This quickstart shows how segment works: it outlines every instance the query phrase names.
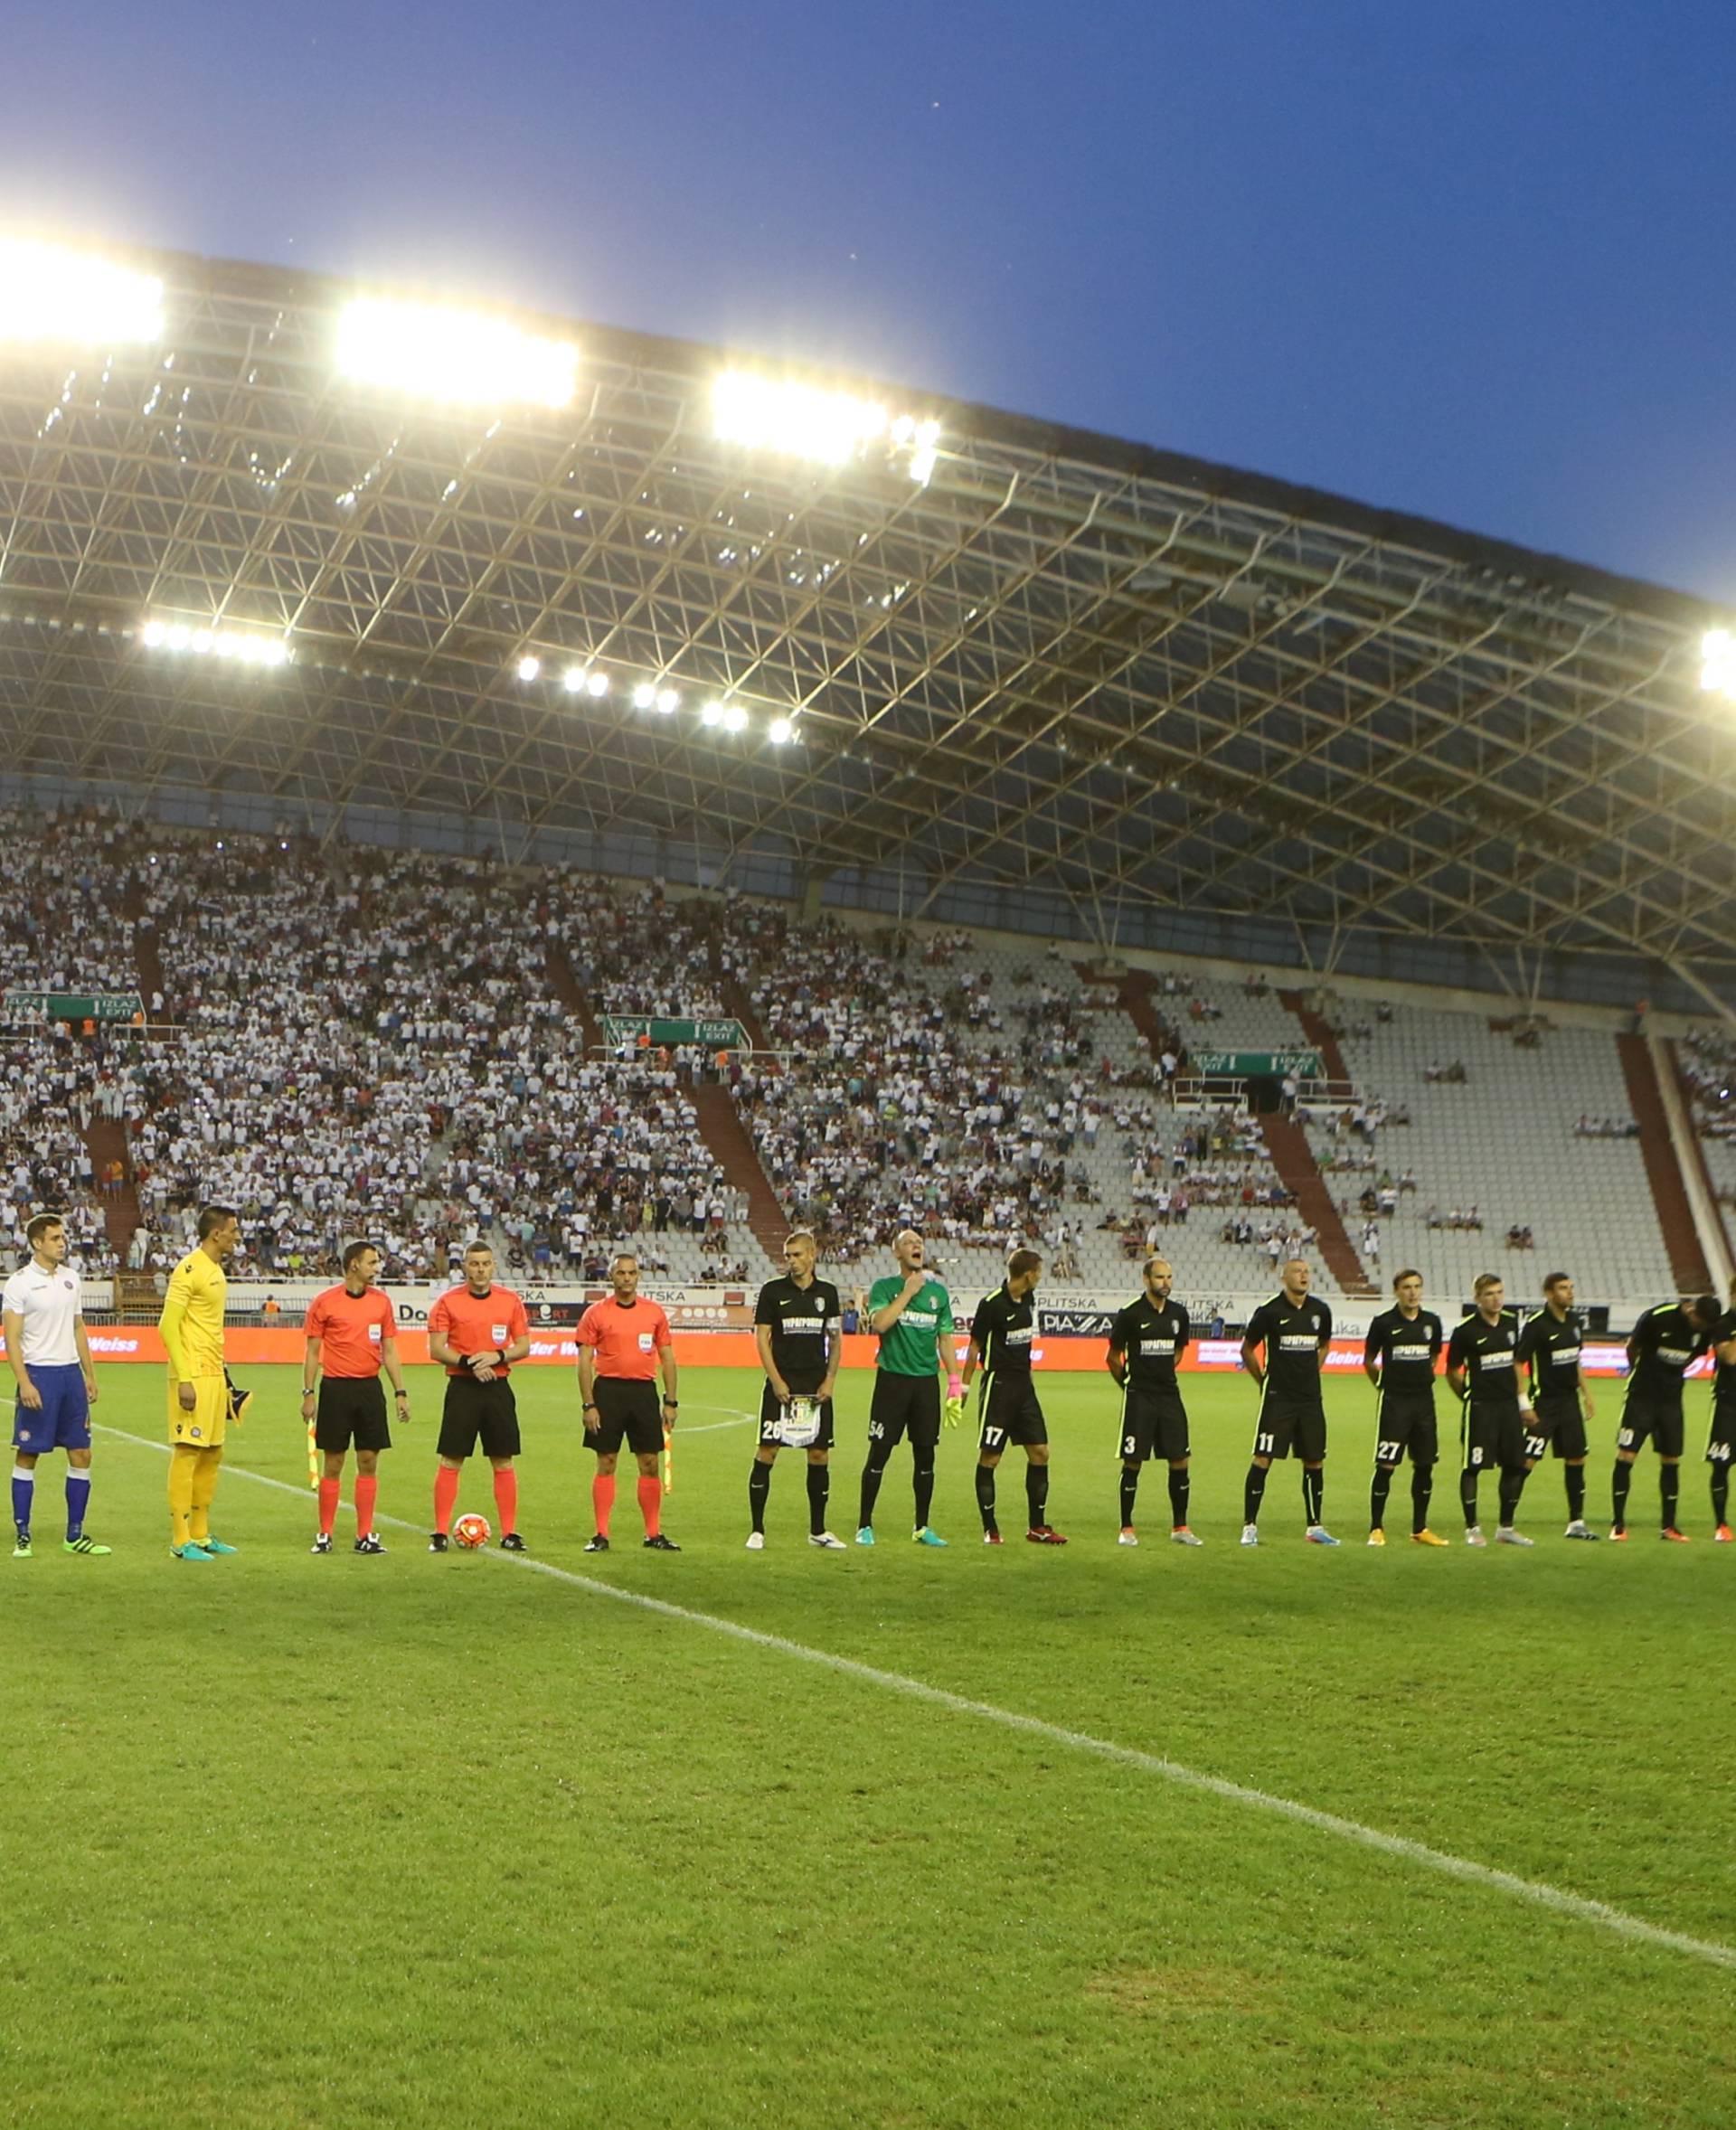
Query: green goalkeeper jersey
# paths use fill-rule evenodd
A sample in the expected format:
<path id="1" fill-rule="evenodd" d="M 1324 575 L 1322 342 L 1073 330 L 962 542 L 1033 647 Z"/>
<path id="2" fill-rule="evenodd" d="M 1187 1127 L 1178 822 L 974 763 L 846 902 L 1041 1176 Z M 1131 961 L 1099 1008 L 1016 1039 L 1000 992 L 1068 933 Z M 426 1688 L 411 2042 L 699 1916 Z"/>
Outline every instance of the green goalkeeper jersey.
<path id="1" fill-rule="evenodd" d="M 950 1344 L 941 1352 L 940 1341 L 953 1339 L 955 1329 L 948 1291 L 938 1280 L 928 1279 L 894 1324 L 880 1336 L 877 1366 L 889 1373 L 918 1377 L 936 1374 L 939 1359 L 944 1359 L 949 1368 L 954 1361 Z M 905 1285 L 902 1276 L 892 1275 L 876 1281 L 869 1293 L 870 1315 L 896 1301 Z"/>

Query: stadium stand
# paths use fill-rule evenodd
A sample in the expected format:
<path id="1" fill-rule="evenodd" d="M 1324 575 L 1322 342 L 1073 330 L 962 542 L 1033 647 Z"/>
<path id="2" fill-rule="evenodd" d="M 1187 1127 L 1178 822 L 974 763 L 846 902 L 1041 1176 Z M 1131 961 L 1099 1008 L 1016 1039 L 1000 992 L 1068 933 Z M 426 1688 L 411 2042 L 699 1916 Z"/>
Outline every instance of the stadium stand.
<path id="1" fill-rule="evenodd" d="M 1122 983 L 1007 937 L 797 920 L 784 907 L 540 869 L 272 837 L 222 837 L 14 815 L 5 821 L 8 982 L 133 987 L 148 953 L 150 1026 L 92 1036 L 13 1030 L 0 1129 L 9 1233 L 46 1202 L 68 1207 L 87 1267 L 158 1270 L 179 1250 L 199 1200 L 237 1202 L 251 1263 L 276 1277 L 326 1268 L 345 1235 L 378 1231 L 396 1277 L 436 1277 L 474 1234 L 489 1237 L 515 1277 L 593 1275 L 611 1242 L 637 1239 L 654 1273 L 683 1281 L 765 1277 L 783 1220 L 813 1222 L 844 1282 L 868 1277 L 908 1221 L 960 1287 L 993 1284 L 1011 1244 L 1036 1240 L 1052 1286 L 1118 1288 L 1146 1248 L 1173 1249 L 1193 1291 L 1242 1293 L 1268 1283 L 1281 1257 L 1322 1248 L 1255 1120 L 1222 1102 L 1176 1107 L 1192 1050 L 1295 1050 L 1328 1030 L 1352 1097 L 1302 1102 L 1300 1122 L 1331 1202 L 1374 1279 L 1412 1261 L 1444 1298 L 1493 1264 L 1521 1294 L 1559 1262 L 1589 1296 L 1664 1293 L 1672 1286 L 1612 1032 L 1575 1024 L 1522 1041 L 1473 1012 L 1339 1004 L 1318 1023 L 1260 977 L 1152 971 L 1136 1016 Z M 607 1013 L 740 1017 L 761 1047 L 727 1058 L 591 1041 Z M 1715 1187 L 1736 1193 L 1729 1047 L 1705 1036 L 1684 1053 Z M 137 1215 L 118 1237 L 91 1133 L 124 1129 Z M 751 1145 L 703 1126 L 695 1101 L 728 1098 Z"/>

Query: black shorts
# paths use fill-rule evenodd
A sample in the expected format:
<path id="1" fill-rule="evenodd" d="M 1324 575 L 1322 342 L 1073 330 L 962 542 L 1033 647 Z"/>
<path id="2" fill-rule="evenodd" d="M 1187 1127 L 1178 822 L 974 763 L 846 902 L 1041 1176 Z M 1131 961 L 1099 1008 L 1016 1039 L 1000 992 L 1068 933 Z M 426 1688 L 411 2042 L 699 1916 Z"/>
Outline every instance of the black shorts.
<path id="1" fill-rule="evenodd" d="M 1706 1461 L 1728 1466 L 1736 1463 L 1736 1408 L 1723 1407 L 1714 1402 L 1705 1457 Z"/>
<path id="2" fill-rule="evenodd" d="M 872 1400 L 868 1431 L 871 1442 L 884 1442 L 890 1448 L 907 1435 L 912 1445 L 932 1447 L 938 1443 L 941 1419 L 940 1383 L 937 1375 L 911 1376 L 877 1370 Z"/>
<path id="3" fill-rule="evenodd" d="M 585 1434 L 586 1447 L 600 1454 L 618 1453 L 624 1441 L 635 1455 L 657 1454 L 664 1445 L 660 1393 L 653 1381 L 596 1377 L 592 1397 L 599 1409 L 600 1425 L 597 1431 Z"/>
<path id="4" fill-rule="evenodd" d="M 1142 1389 L 1129 1384 L 1125 1392 L 1121 1420 L 1120 1457 L 1126 1464 L 1141 1464 L 1155 1456 L 1172 1463 L 1186 1460 L 1190 1455 L 1188 1418 L 1180 1394 L 1171 1390 Z"/>
<path id="5" fill-rule="evenodd" d="M 1307 1465 L 1324 1461 L 1326 1448 L 1326 1426 L 1323 1405 L 1317 1400 L 1307 1402 L 1274 1396 L 1269 1390 L 1262 1396 L 1257 1421 L 1253 1455 L 1277 1460 L 1288 1459 L 1293 1452 Z"/>
<path id="6" fill-rule="evenodd" d="M 1618 1449 L 1639 1451 L 1649 1439 L 1660 1457 L 1679 1458 L 1683 1454 L 1685 1437 L 1684 1415 L 1680 1400 L 1671 1403 L 1637 1395 L 1631 1390 L 1625 1399 L 1620 1417 L 1618 1437 Z"/>
<path id="7" fill-rule="evenodd" d="M 392 1447 L 384 1389 L 380 1378 L 336 1378 L 324 1377 L 319 1387 L 314 1437 L 319 1451 L 342 1454 L 353 1447 L 359 1451 L 380 1451 Z"/>
<path id="8" fill-rule="evenodd" d="M 1461 1410 L 1461 1437 L 1465 1468 L 1475 1472 L 1489 1469 L 1519 1469 L 1526 1462 L 1526 1434 L 1516 1400 L 1511 1402 L 1467 1401 Z"/>
<path id="9" fill-rule="evenodd" d="M 762 1445 L 782 1447 L 782 1407 L 769 1381 L 763 1386 L 760 1418 L 759 1439 Z M 807 1448 L 828 1450 L 834 1446 L 834 1404 L 831 1399 L 821 1401 L 819 1433 Z M 805 1391 L 794 1385 L 789 1385 L 795 1396 L 813 1396 L 813 1391 Z"/>
<path id="10" fill-rule="evenodd" d="M 1010 1444 L 1024 1447 L 1047 1444 L 1048 1438 L 1045 1418 L 1030 1373 L 985 1378 L 979 1402 L 979 1453 L 994 1455 L 1003 1452 Z"/>
<path id="11" fill-rule="evenodd" d="M 1382 1391 L 1377 1400 L 1375 1464 L 1396 1466 L 1408 1454 L 1413 1466 L 1430 1466 L 1439 1460 L 1439 1429 L 1432 1393 L 1405 1396 Z"/>
<path id="12" fill-rule="evenodd" d="M 1577 1394 L 1569 1398 L 1540 1400 L 1534 1407 L 1534 1418 L 1526 1430 L 1526 1458 L 1536 1462 L 1550 1449 L 1559 1460 L 1582 1459 L 1588 1455 L 1589 1442 L 1581 1404 Z"/>
<path id="13" fill-rule="evenodd" d="M 514 1395 L 509 1379 L 499 1377 L 486 1384 L 467 1376 L 448 1378 L 437 1452 L 440 1457 L 458 1461 L 468 1458 L 479 1443 L 484 1455 L 490 1458 L 513 1458 L 520 1454 L 520 1437 Z"/>

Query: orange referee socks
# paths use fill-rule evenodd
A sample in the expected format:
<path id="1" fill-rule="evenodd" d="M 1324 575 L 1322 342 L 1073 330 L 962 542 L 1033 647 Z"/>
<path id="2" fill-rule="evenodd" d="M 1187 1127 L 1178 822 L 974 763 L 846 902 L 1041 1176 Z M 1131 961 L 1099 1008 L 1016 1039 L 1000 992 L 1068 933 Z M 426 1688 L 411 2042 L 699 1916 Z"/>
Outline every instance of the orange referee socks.
<path id="1" fill-rule="evenodd" d="M 662 1488 L 659 1477 L 641 1475 L 637 1482 L 637 1498 L 643 1516 L 647 1538 L 659 1536 Z"/>
<path id="2" fill-rule="evenodd" d="M 599 1474 L 593 1477 L 592 1490 L 593 1510 L 596 1532 L 606 1539 L 609 1534 L 609 1522 L 616 1494 L 616 1481 L 614 1475 Z"/>
<path id="3" fill-rule="evenodd" d="M 458 1494 L 461 1475 L 458 1469 L 442 1464 L 437 1467 L 434 1493 L 434 1511 L 435 1531 L 441 1533 L 448 1533 Z"/>
<path id="4" fill-rule="evenodd" d="M 508 1466 L 494 1470 L 494 1495 L 503 1534 L 515 1532 L 518 1492 L 515 1470 Z"/>
<path id="5" fill-rule="evenodd" d="M 333 1531 L 340 1496 L 340 1480 L 322 1477 L 318 1484 L 318 1527 L 321 1533 L 329 1537 Z"/>
<path id="6" fill-rule="evenodd" d="M 358 1474 L 354 1484 L 354 1499 L 355 1511 L 357 1538 L 363 1538 L 372 1535 L 377 1500 L 378 1485 L 377 1475 Z"/>

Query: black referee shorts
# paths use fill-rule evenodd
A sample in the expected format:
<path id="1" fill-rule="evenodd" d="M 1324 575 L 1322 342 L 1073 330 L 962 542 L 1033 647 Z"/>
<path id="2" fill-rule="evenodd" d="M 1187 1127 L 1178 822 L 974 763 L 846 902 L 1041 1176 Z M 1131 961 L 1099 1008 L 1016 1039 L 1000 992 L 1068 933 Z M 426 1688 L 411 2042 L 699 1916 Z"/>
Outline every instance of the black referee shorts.
<path id="1" fill-rule="evenodd" d="M 316 1446 L 323 1452 L 342 1454 L 353 1447 L 359 1451 L 381 1451 L 392 1447 L 384 1389 L 379 1375 L 364 1378 L 323 1377 L 319 1389 L 315 1426 Z"/>
<path id="2" fill-rule="evenodd" d="M 661 1404 L 657 1386 L 650 1381 L 596 1377 L 593 1396 L 601 1420 L 598 1431 L 585 1435 L 586 1447 L 600 1454 L 617 1453 L 624 1442 L 637 1456 L 660 1452 L 663 1443 Z"/>
<path id="3" fill-rule="evenodd" d="M 470 1457 L 479 1442 L 484 1455 L 490 1458 L 512 1458 L 520 1455 L 520 1435 L 515 1400 L 510 1380 L 499 1377 L 485 1384 L 468 1376 L 448 1378 L 437 1455 L 458 1462 Z"/>

